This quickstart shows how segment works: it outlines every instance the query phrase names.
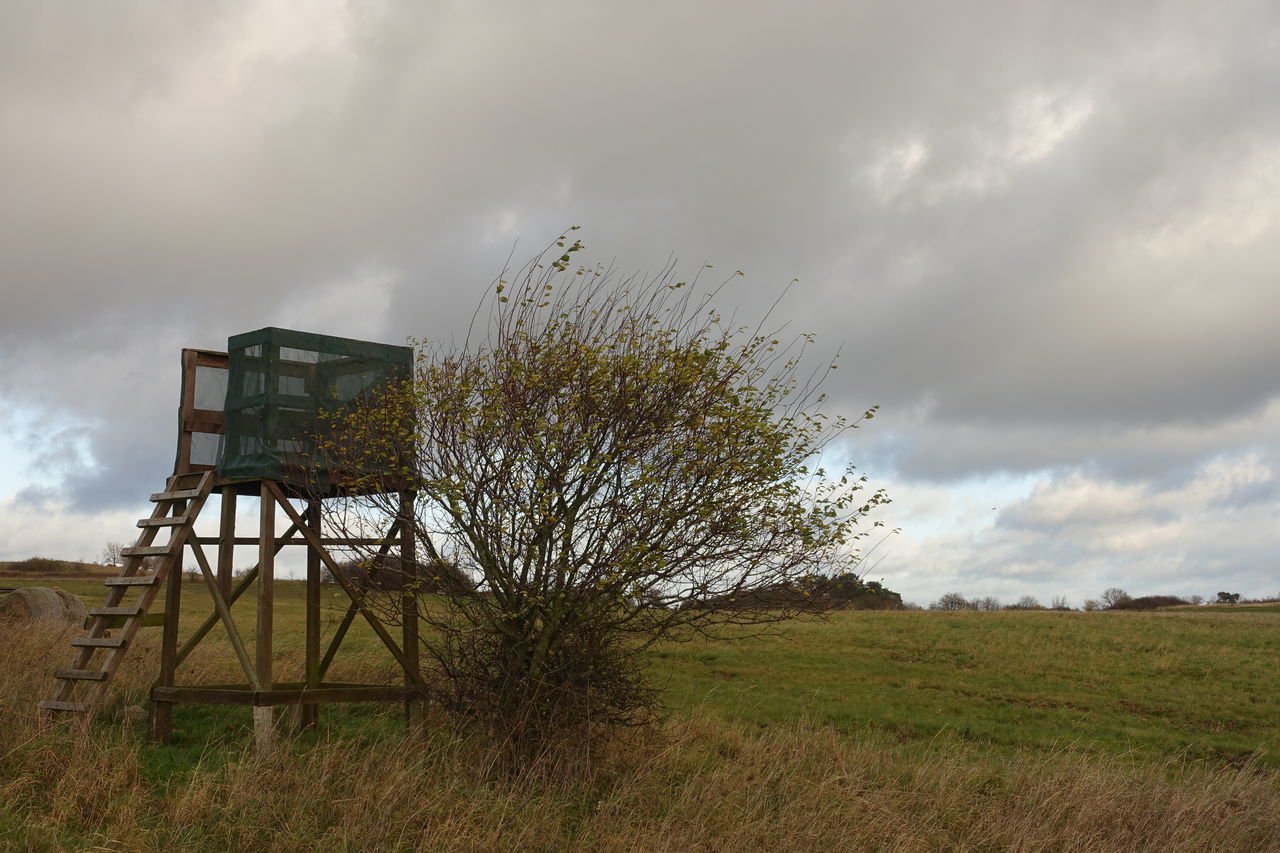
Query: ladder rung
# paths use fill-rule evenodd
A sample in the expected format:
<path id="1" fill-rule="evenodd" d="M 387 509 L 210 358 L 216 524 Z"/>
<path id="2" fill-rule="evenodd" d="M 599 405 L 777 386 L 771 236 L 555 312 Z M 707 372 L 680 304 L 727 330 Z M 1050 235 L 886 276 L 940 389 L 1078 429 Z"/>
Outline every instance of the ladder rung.
<path id="1" fill-rule="evenodd" d="M 100 607 L 92 608 L 87 612 L 92 616 L 135 616 L 143 612 L 141 607 Z"/>
<path id="2" fill-rule="evenodd" d="M 70 641 L 70 645 L 74 647 L 88 647 L 117 648 L 122 647 L 125 643 L 124 639 L 119 637 L 114 638 L 102 637 L 86 637 L 75 638 Z"/>
<path id="3" fill-rule="evenodd" d="M 91 629 L 95 618 L 103 618 L 107 620 L 105 628 L 110 629 L 124 628 L 128 626 L 130 618 L 136 620 L 139 627 L 149 627 L 164 626 L 166 619 L 164 611 L 156 613 L 147 613 L 136 616 L 86 617 L 84 628 Z"/>
<path id="4" fill-rule="evenodd" d="M 161 502 L 192 499 L 200 496 L 201 492 L 199 489 L 182 489 L 178 490 L 155 493 L 150 496 L 150 500 L 157 503 Z"/>
<path id="5" fill-rule="evenodd" d="M 158 580 L 158 575 L 137 575 L 128 577 L 112 577 L 104 580 L 105 586 L 143 586 L 155 584 Z"/>
<path id="6" fill-rule="evenodd" d="M 126 557 L 135 556 L 165 556 L 171 554 L 171 546 L 166 545 L 162 546 L 138 546 L 128 547 L 121 549 L 121 555 Z"/>
<path id="7" fill-rule="evenodd" d="M 43 700 L 37 703 L 39 707 L 46 710 L 79 712 L 85 712 L 89 707 L 85 704 L 52 700 Z"/>
<path id="8" fill-rule="evenodd" d="M 69 680 L 104 681 L 107 677 L 107 673 L 99 670 L 77 669 L 61 669 L 54 672 L 55 678 Z"/>
<path id="9" fill-rule="evenodd" d="M 155 527 L 176 526 L 186 524 L 188 519 L 185 514 L 180 516 L 170 516 L 158 518 L 148 518 L 138 520 L 137 526 L 141 528 Z"/>

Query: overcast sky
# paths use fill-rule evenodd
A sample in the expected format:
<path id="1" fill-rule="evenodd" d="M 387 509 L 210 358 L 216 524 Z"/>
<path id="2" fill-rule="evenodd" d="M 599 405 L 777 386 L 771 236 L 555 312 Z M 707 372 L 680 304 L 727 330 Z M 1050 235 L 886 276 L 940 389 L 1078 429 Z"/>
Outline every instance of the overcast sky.
<path id="1" fill-rule="evenodd" d="M 1261 2 L 690 2 L 80 2 L 0 0 L 0 559 L 97 557 L 107 540 L 128 540 L 173 462 L 180 347 L 224 348 L 228 335 L 272 325 L 392 342 L 451 334 L 513 250 L 523 259 L 570 225 L 580 225 L 590 259 L 651 271 L 668 261 L 746 273 L 722 294 L 721 308 L 753 316 L 798 278 L 776 314 L 843 357 L 829 384 L 834 407 L 854 415 L 877 402 L 882 412 L 843 449 L 896 499 L 882 517 L 903 532 L 882 546 L 872 575 L 922 605 L 945 593 L 1082 600 L 1115 585 L 1139 594 L 1280 593 L 1280 4 Z"/>

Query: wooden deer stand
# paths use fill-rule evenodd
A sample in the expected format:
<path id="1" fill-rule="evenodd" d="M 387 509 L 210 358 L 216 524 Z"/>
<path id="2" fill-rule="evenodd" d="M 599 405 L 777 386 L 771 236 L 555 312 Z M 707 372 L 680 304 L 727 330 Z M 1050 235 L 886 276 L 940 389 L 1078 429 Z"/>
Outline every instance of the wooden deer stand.
<path id="1" fill-rule="evenodd" d="M 156 510 L 137 524 L 142 529 L 135 546 L 124 549 L 120 576 L 108 578 L 105 605 L 90 609 L 87 635 L 71 640 L 75 655 L 69 668 L 55 671 L 58 686 L 52 699 L 39 703 L 48 715 L 72 714 L 88 721 L 100 705 L 110 681 L 141 627 L 163 625 L 159 671 L 150 695 L 152 740 L 168 742 L 174 706 L 181 703 L 252 706 L 256 741 L 262 747 L 275 737 L 274 707 L 297 706 L 300 725 L 316 725 L 322 703 L 401 701 L 408 721 L 421 718 L 422 683 L 418 662 L 418 610 L 412 582 L 400 589 L 401 640 L 397 642 L 366 601 L 366 593 L 338 568 L 330 546 L 377 546 L 380 559 L 396 547 L 402 572 L 415 565 L 411 494 L 388 475 L 377 493 L 399 493 L 399 512 L 381 538 L 325 537 L 322 528 L 322 501 L 361 493 L 333 484 L 343 477 L 321 478 L 327 485 L 317 488 L 308 445 L 296 416 L 320 390 L 349 396 L 374 388 L 385 376 L 387 353 L 397 369 L 410 363 L 411 350 L 277 329 L 265 329 L 231 338 L 228 353 L 193 349 L 182 350 L 182 391 L 177 459 L 164 491 L 151 495 Z M 305 663 L 301 681 L 278 681 L 273 666 L 275 556 L 286 546 L 306 547 Z M 403 670 L 403 685 L 328 682 L 327 672 L 357 614 L 365 619 Z M 178 685 L 177 668 L 219 622 L 224 628 L 246 679 L 240 684 Z M 195 629 L 180 624 L 184 552 L 190 549 L 215 608 Z M 351 600 L 322 654 L 321 609 L 322 565 Z M 252 656 L 231 614 L 232 604 L 257 583 L 256 629 Z M 257 537 L 236 536 L 236 509 L 239 496 L 258 497 L 260 507 Z M 207 499 L 216 491 L 222 499 L 218 537 L 195 536 L 194 525 Z M 257 545 L 258 563 L 238 578 L 233 578 L 234 547 Z M 163 587 L 164 613 L 148 612 Z M 275 529 L 279 510 L 291 523 L 282 534 Z M 169 531 L 167 544 L 154 544 L 161 530 Z M 156 563 L 153 574 L 143 568 L 148 557 Z"/>

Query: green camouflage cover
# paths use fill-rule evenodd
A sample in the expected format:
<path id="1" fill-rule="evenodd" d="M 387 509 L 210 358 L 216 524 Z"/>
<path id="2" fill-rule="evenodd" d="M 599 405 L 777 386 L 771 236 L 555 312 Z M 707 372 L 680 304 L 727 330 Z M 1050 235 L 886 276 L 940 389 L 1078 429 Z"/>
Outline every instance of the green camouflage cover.
<path id="1" fill-rule="evenodd" d="M 231 479 L 265 479 L 328 488 L 333 479 L 314 455 L 314 443 L 323 425 L 318 414 L 351 405 L 390 381 L 407 379 L 411 374 L 414 351 L 409 347 L 375 343 L 271 327 L 230 337 L 228 342 L 229 372 L 225 406 L 226 428 L 218 474 Z M 378 472 L 345 472 L 362 474 Z"/>

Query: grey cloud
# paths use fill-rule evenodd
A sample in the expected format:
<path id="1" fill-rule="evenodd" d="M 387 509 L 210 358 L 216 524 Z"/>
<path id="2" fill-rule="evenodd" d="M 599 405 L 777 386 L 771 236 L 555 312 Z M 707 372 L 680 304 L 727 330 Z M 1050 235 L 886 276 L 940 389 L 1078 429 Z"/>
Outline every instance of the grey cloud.
<path id="1" fill-rule="evenodd" d="M 853 414 L 880 402 L 884 412 L 852 445 L 854 459 L 913 482 L 953 482 L 1000 472 L 1087 471 L 1098 482 L 1142 483 L 1158 494 L 1209 458 L 1252 451 L 1275 464 L 1276 446 L 1280 238 L 1280 104 L 1271 94 L 1280 73 L 1280 11 L 1264 2 L 869 4 L 613 4 L 365 3 L 276 8 L 256 3 L 123 4 L 100 10 L 43 0 L 7 4 L 0 32 L 0 345 L 2 401 L 79 425 L 97 468 L 47 468 L 39 476 L 72 484 L 84 509 L 135 500 L 170 463 L 179 347 L 220 347 L 230 334 L 272 324 L 389 340 L 457 335 L 513 245 L 519 262 L 570 224 L 581 224 L 592 257 L 625 270 L 658 268 L 673 254 L 690 273 L 706 261 L 749 274 L 725 290 L 726 308 L 754 318 L 792 278 L 800 279 L 776 317 L 844 355 L 828 384 L 833 406 Z M 1078 561 L 1065 544 L 1032 561 L 1030 547 L 1006 555 L 1026 578 Z M 1252 506 L 1269 500 L 1261 485 L 1221 497 Z M 1004 571 L 994 555 L 974 571 Z"/>
<path id="2" fill-rule="evenodd" d="M 883 412 L 868 431 L 857 436 L 866 455 L 879 470 L 896 472 L 906 478 L 944 481 L 958 480 L 984 473 L 1029 473 L 1049 469 L 1083 468 L 1099 476 L 1124 481 L 1151 481 L 1166 485 L 1179 480 L 1198 463 L 1227 452 L 1251 452 L 1274 464 L 1280 464 L 1280 403 L 1273 402 L 1263 408 L 1236 416 L 1174 419 L 1161 423 L 1126 423 L 1120 418 L 1099 418 L 1096 423 L 1055 422 L 1039 417 L 1020 421 L 1014 418 L 950 419 L 936 415 L 928 406 L 912 410 Z"/>

